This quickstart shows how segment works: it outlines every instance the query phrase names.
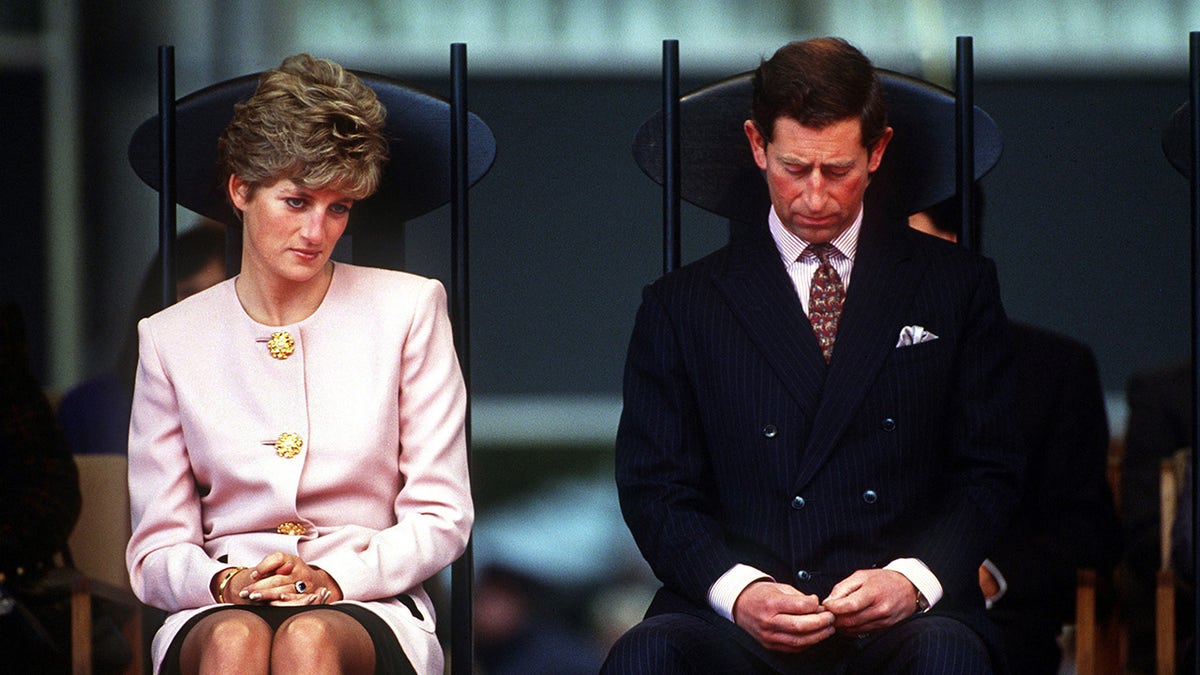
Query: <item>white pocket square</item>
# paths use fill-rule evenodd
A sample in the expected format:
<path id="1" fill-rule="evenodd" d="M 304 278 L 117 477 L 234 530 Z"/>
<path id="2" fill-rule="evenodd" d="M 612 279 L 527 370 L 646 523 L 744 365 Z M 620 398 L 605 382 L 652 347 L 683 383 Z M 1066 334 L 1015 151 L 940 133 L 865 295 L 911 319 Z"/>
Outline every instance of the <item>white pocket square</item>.
<path id="1" fill-rule="evenodd" d="M 900 332 L 896 348 L 906 347 L 932 341 L 938 339 L 937 335 L 927 330 L 922 326 L 918 325 L 904 326 Z"/>

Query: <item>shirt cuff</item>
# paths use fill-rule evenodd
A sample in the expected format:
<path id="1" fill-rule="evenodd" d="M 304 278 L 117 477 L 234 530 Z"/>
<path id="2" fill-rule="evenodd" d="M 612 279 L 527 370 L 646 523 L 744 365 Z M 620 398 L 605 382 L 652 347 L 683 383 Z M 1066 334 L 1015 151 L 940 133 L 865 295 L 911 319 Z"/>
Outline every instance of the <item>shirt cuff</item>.
<path id="1" fill-rule="evenodd" d="M 892 561 L 883 568 L 896 571 L 905 576 L 925 598 L 931 609 L 943 597 L 943 589 L 938 579 L 920 559 L 910 558 L 902 558 Z"/>
<path id="2" fill-rule="evenodd" d="M 713 610 L 728 620 L 733 621 L 733 610 L 735 602 L 745 588 L 755 581 L 763 580 L 774 581 L 772 577 L 761 571 L 744 564 L 736 564 L 714 582 L 709 589 L 707 596 L 708 601 Z"/>
<path id="3" fill-rule="evenodd" d="M 985 559 L 982 565 L 993 577 L 997 583 L 999 589 L 997 593 L 992 596 L 985 598 L 986 609 L 991 609 L 1006 593 L 1008 587 L 1006 579 L 999 569 L 992 561 Z"/>

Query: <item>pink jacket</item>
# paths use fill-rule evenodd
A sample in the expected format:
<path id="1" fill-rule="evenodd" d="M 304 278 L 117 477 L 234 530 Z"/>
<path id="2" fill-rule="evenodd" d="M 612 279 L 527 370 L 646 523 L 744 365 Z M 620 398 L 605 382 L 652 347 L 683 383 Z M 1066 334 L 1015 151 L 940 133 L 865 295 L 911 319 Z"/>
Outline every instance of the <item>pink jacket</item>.
<path id="1" fill-rule="evenodd" d="M 331 573 L 348 601 L 365 603 L 389 623 L 419 672 L 442 672 L 442 653 L 434 634 L 433 607 L 421 584 L 451 563 L 464 549 L 473 520 L 464 435 L 466 392 L 454 348 L 442 284 L 415 275 L 338 263 L 324 302 L 312 316 L 296 324 L 276 328 L 259 324 L 244 314 L 231 279 L 140 322 L 140 355 L 130 431 L 129 472 L 133 534 L 126 553 L 132 588 L 142 601 L 172 613 L 153 643 L 156 668 L 178 628 L 195 612 L 213 605 L 208 580 L 225 566 L 252 566 L 273 551 L 291 552 Z M 272 333 L 283 330 L 295 343 L 287 358 L 274 358 L 268 350 Z M 419 621 L 394 597 L 410 594 L 425 619 Z M 285 433 L 299 438 L 297 453 L 278 441 Z"/>

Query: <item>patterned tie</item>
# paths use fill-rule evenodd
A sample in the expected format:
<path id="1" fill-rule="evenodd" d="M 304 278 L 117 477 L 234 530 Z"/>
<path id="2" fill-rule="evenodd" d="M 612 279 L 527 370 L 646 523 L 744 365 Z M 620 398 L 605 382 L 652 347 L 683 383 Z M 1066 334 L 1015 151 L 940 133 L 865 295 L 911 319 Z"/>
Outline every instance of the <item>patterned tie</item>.
<path id="1" fill-rule="evenodd" d="M 830 360 L 837 331 L 840 315 L 845 297 L 845 291 L 839 274 L 830 262 L 831 255 L 836 251 L 830 243 L 809 245 L 808 249 L 819 259 L 819 265 L 811 280 L 809 306 L 809 318 L 826 362 Z"/>

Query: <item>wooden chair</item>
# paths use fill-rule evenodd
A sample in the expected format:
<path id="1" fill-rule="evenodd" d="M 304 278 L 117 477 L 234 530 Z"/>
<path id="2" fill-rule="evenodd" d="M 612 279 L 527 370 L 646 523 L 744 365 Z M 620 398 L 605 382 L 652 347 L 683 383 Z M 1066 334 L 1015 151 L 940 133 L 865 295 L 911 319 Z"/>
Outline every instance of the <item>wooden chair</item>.
<path id="1" fill-rule="evenodd" d="M 1179 498 L 1187 473 L 1187 466 L 1191 451 L 1186 447 L 1160 462 L 1160 567 L 1156 577 L 1155 594 L 1155 662 L 1157 675 L 1173 675 L 1176 671 L 1176 594 L 1179 580 L 1172 556 L 1173 533 L 1179 506 Z"/>
<path id="2" fill-rule="evenodd" d="M 1176 597 L 1179 579 L 1172 557 L 1173 533 L 1184 483 L 1188 476 L 1187 467 L 1191 451 L 1185 448 L 1160 461 L 1159 480 L 1160 567 L 1156 577 L 1154 600 L 1155 652 L 1155 671 L 1157 675 L 1174 675 L 1176 671 Z M 1075 633 L 1076 674 L 1081 675 L 1104 675 L 1124 672 L 1127 661 L 1127 637 L 1115 608 L 1102 609 L 1097 601 L 1112 585 L 1112 579 L 1099 579 L 1094 570 L 1082 569 L 1079 573 Z M 1115 470 L 1110 456 L 1110 483 L 1119 486 L 1119 468 Z"/>
<path id="3" fill-rule="evenodd" d="M 127 458 L 122 455 L 81 455 L 75 457 L 82 498 L 81 512 L 68 544 L 74 566 L 79 573 L 72 582 L 71 601 L 71 645 L 73 674 L 92 673 L 92 617 L 93 601 L 111 602 L 128 612 L 128 619 L 119 627 L 134 656 L 125 673 L 139 674 L 143 672 L 142 641 L 143 607 L 131 590 L 125 564 L 125 549 L 131 533 L 129 500 L 127 482 Z"/>
<path id="4" fill-rule="evenodd" d="M 1081 568 L 1077 572 L 1075 624 L 1068 629 L 1073 641 L 1073 652 L 1076 675 L 1114 675 L 1124 672 L 1127 662 L 1128 638 L 1115 603 L 1105 599 L 1115 597 L 1115 583 L 1112 577 L 1102 578 L 1094 568 Z M 1122 439 L 1114 439 L 1110 444 L 1107 459 L 1106 478 L 1114 499 L 1114 508 L 1120 514 L 1120 470 L 1124 447 Z"/>
<path id="5" fill-rule="evenodd" d="M 1124 660 L 1121 654 L 1123 641 L 1120 625 L 1112 611 L 1102 615 L 1098 602 L 1102 587 L 1111 580 L 1101 580 L 1095 569 L 1083 568 L 1077 572 L 1076 612 L 1073 630 L 1075 669 L 1076 675 L 1097 675 L 1122 672 Z"/>

